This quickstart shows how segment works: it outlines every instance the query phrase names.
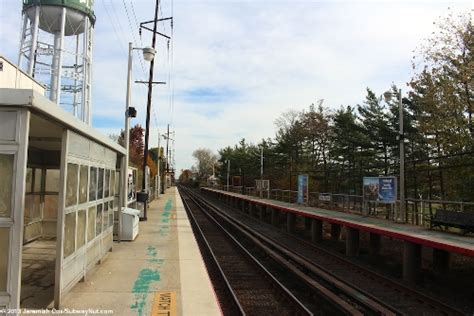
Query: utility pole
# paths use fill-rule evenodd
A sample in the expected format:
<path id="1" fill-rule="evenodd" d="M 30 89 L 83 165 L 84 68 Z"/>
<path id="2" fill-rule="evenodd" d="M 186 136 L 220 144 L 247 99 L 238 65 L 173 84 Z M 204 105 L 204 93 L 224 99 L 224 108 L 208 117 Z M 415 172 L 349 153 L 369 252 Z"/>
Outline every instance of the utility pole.
<path id="1" fill-rule="evenodd" d="M 152 92 L 153 84 L 158 82 L 153 82 L 154 66 L 154 58 L 150 63 L 149 77 L 148 84 L 147 109 L 146 117 L 145 134 L 144 154 L 143 161 L 143 166 L 142 193 L 146 193 L 145 181 L 146 173 L 146 167 L 148 154 L 149 136 L 150 115 L 151 109 L 152 96 Z M 155 3 L 154 20 L 140 23 L 140 35 L 142 28 L 152 32 L 152 48 L 155 49 L 156 45 L 156 34 L 170 39 L 170 37 L 157 31 L 157 25 L 159 21 L 170 20 L 172 21 L 172 17 L 166 18 L 158 19 L 158 15 L 160 0 L 156 0 Z M 145 199 L 144 204 L 144 216 L 143 220 L 147 221 L 147 202 Z M 153 29 L 149 29 L 146 25 L 153 22 Z"/>
<path id="2" fill-rule="evenodd" d="M 404 141 L 404 131 L 403 112 L 402 95 L 402 91 L 403 90 L 399 89 L 399 135 L 400 157 L 400 209 L 401 223 L 405 223 L 406 216 L 405 193 L 405 164 Z"/>
<path id="3" fill-rule="evenodd" d="M 167 133 L 166 150 L 166 176 L 169 176 L 169 123 L 167 126 Z"/>
<path id="4" fill-rule="evenodd" d="M 145 138 L 144 151 L 143 164 L 142 173 L 143 171 L 142 186 L 142 191 L 145 192 L 146 190 L 145 184 L 147 160 L 148 154 L 149 132 L 150 116 L 152 96 L 153 81 L 154 69 L 154 58 L 150 63 L 149 77 L 148 84 L 147 109 L 146 115 Z M 156 36 L 159 5 L 159 0 L 156 0 L 155 5 L 155 11 L 153 24 L 152 41 L 152 48 L 155 49 L 156 45 Z M 147 221 L 147 202 L 145 199 L 144 204 L 144 216 L 143 220 Z"/>
<path id="5" fill-rule="evenodd" d="M 400 182 L 400 190 L 399 194 L 400 198 L 399 211 L 398 217 L 401 217 L 400 220 L 404 224 L 406 219 L 405 190 L 405 163 L 404 142 L 405 138 L 404 131 L 404 125 L 402 95 L 402 89 L 398 89 L 399 115 L 399 134 L 397 138 L 399 140 L 400 156 L 399 161 L 400 159 L 400 166 L 399 170 L 400 172 L 399 176 Z M 386 91 L 383 95 L 386 102 L 390 101 L 392 97 L 392 91 Z"/>
<path id="6" fill-rule="evenodd" d="M 261 154 L 260 161 L 261 165 L 260 176 L 260 197 L 263 197 L 263 181 L 264 163 L 263 146 L 261 148 Z"/>
<path id="7" fill-rule="evenodd" d="M 166 140 L 166 158 L 165 175 L 168 175 L 169 173 L 169 162 L 171 158 L 171 152 L 169 149 L 169 140 L 172 140 L 174 143 L 174 139 L 171 139 L 169 133 L 170 135 L 169 129 L 169 125 L 168 123 L 167 132 L 167 133 L 162 135 Z M 167 181 L 163 181 L 164 186 L 166 182 Z M 162 192 L 163 194 L 164 192 L 164 188 Z"/>
<path id="8" fill-rule="evenodd" d="M 160 170 L 161 166 L 161 153 L 160 142 L 161 136 L 159 130 L 158 131 L 158 138 L 157 157 L 157 181 L 156 188 L 157 186 L 156 194 L 158 198 L 159 196 L 159 195 L 161 192 L 161 174 Z"/>
<path id="9" fill-rule="evenodd" d="M 230 178 L 229 180 L 230 174 L 230 161 L 228 158 L 227 163 L 227 189 L 229 192 L 229 184 L 230 184 L 229 182 Z"/>

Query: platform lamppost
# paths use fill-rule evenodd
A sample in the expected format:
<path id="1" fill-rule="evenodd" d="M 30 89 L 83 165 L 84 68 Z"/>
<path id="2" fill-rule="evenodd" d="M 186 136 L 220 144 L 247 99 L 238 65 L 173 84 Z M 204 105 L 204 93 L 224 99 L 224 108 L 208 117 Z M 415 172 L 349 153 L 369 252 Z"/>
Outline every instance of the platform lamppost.
<path id="1" fill-rule="evenodd" d="M 126 155 L 125 159 L 123 181 L 124 207 L 127 207 L 128 201 L 128 176 L 129 154 L 129 147 L 130 137 L 129 133 L 130 127 L 130 117 L 136 117 L 136 109 L 133 107 L 131 107 L 131 92 L 132 70 L 132 62 L 133 50 L 141 50 L 143 54 L 145 61 L 149 62 L 153 60 L 156 52 L 153 48 L 149 47 L 141 48 L 133 48 L 131 42 L 129 42 L 128 70 L 127 75 L 126 102 L 125 120 L 124 143 L 126 151 Z M 120 226 L 119 231 L 122 230 Z"/>
<path id="2" fill-rule="evenodd" d="M 402 95 L 402 91 L 400 88 L 398 92 L 399 100 L 399 133 L 397 137 L 399 141 L 400 153 L 400 166 L 399 170 L 400 172 L 399 176 L 400 182 L 400 212 L 401 222 L 404 223 L 406 218 L 405 192 L 405 174 L 404 170 L 405 165 L 404 142 L 404 133 L 403 114 Z M 383 94 L 386 102 L 390 101 L 392 97 L 392 91 L 387 91 Z"/>
<path id="3" fill-rule="evenodd" d="M 260 158 L 260 196 L 262 199 L 263 195 L 263 182 L 264 164 L 264 152 L 263 143 L 261 147 Z"/>

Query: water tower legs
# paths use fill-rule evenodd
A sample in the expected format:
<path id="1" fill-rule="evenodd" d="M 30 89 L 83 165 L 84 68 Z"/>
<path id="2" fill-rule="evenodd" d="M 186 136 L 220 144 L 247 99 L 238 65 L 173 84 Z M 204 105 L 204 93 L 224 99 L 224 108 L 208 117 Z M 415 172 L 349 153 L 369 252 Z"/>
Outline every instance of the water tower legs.
<path id="1" fill-rule="evenodd" d="M 61 26 L 60 31 L 54 34 L 54 51 L 52 67 L 51 76 L 51 90 L 50 99 L 58 104 L 60 100 L 61 86 L 61 80 L 62 58 L 62 54 L 63 50 L 65 29 L 66 15 L 66 10 L 63 6 L 61 16 Z"/>
<path id="2" fill-rule="evenodd" d="M 92 61 L 93 35 L 92 28 L 89 17 L 86 16 L 84 22 L 83 49 L 83 66 L 82 107 L 81 120 L 85 122 L 89 125 L 92 125 L 91 98 L 91 90 L 92 68 L 91 69 Z"/>
<path id="3" fill-rule="evenodd" d="M 27 72 L 31 77 L 33 74 L 33 69 L 35 62 L 35 56 L 37 48 L 37 39 L 38 35 L 39 19 L 40 7 L 36 5 L 35 11 L 35 15 L 32 28 L 31 29 L 31 48 L 29 54 L 28 68 Z"/>

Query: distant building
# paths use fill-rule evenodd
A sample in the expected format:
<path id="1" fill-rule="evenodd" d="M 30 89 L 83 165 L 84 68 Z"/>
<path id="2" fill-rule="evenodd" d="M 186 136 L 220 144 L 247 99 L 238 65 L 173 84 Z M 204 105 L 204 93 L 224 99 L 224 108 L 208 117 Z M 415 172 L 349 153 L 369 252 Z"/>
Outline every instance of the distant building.
<path id="1" fill-rule="evenodd" d="M 217 187 L 219 184 L 220 183 L 219 178 L 214 175 L 212 175 L 208 177 L 207 181 L 207 185 L 213 187 Z"/>

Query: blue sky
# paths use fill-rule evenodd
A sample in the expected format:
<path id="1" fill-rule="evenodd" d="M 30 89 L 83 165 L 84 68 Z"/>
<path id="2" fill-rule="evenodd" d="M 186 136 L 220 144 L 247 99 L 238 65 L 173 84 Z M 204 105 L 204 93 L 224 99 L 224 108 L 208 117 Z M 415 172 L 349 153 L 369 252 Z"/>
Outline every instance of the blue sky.
<path id="1" fill-rule="evenodd" d="M 193 164 L 192 151 L 200 147 L 206 147 L 216 151 L 220 148 L 237 143 L 243 137 L 254 142 L 274 135 L 274 120 L 287 109 L 303 109 L 320 99 L 324 99 L 324 105 L 334 109 L 342 105 L 353 105 L 363 102 L 367 86 L 380 94 L 394 83 L 405 89 L 412 75 L 411 60 L 414 51 L 435 29 L 433 23 L 440 16 L 446 15 L 448 7 L 455 12 L 472 10 L 472 1 L 366 1 L 207 0 L 162 0 L 162 17 L 174 15 L 174 56 L 168 55 L 166 41 L 159 38 L 155 66 L 155 81 L 168 81 L 168 85 L 154 86 L 150 146 L 157 146 L 157 128 L 163 133 L 168 122 L 176 132 L 176 157 L 177 169 L 188 168 Z M 93 125 L 107 134 L 118 133 L 123 126 L 128 42 L 135 42 L 134 46 L 149 46 L 151 41 L 149 33 L 144 31 L 140 40 L 136 23 L 153 19 L 154 0 L 95 0 L 96 20 L 93 57 Z M 16 62 L 21 20 L 21 0 L 0 0 L 0 54 Z M 144 125 L 147 89 L 144 85 L 133 85 L 132 103 L 138 109 L 138 117 L 131 122 Z M 134 58 L 134 81 L 147 79 L 148 65 L 142 67 L 136 52 Z M 164 23 L 159 26 L 161 32 L 170 34 L 169 24 Z M 173 90 L 175 98 L 172 106 L 170 94 Z"/>

